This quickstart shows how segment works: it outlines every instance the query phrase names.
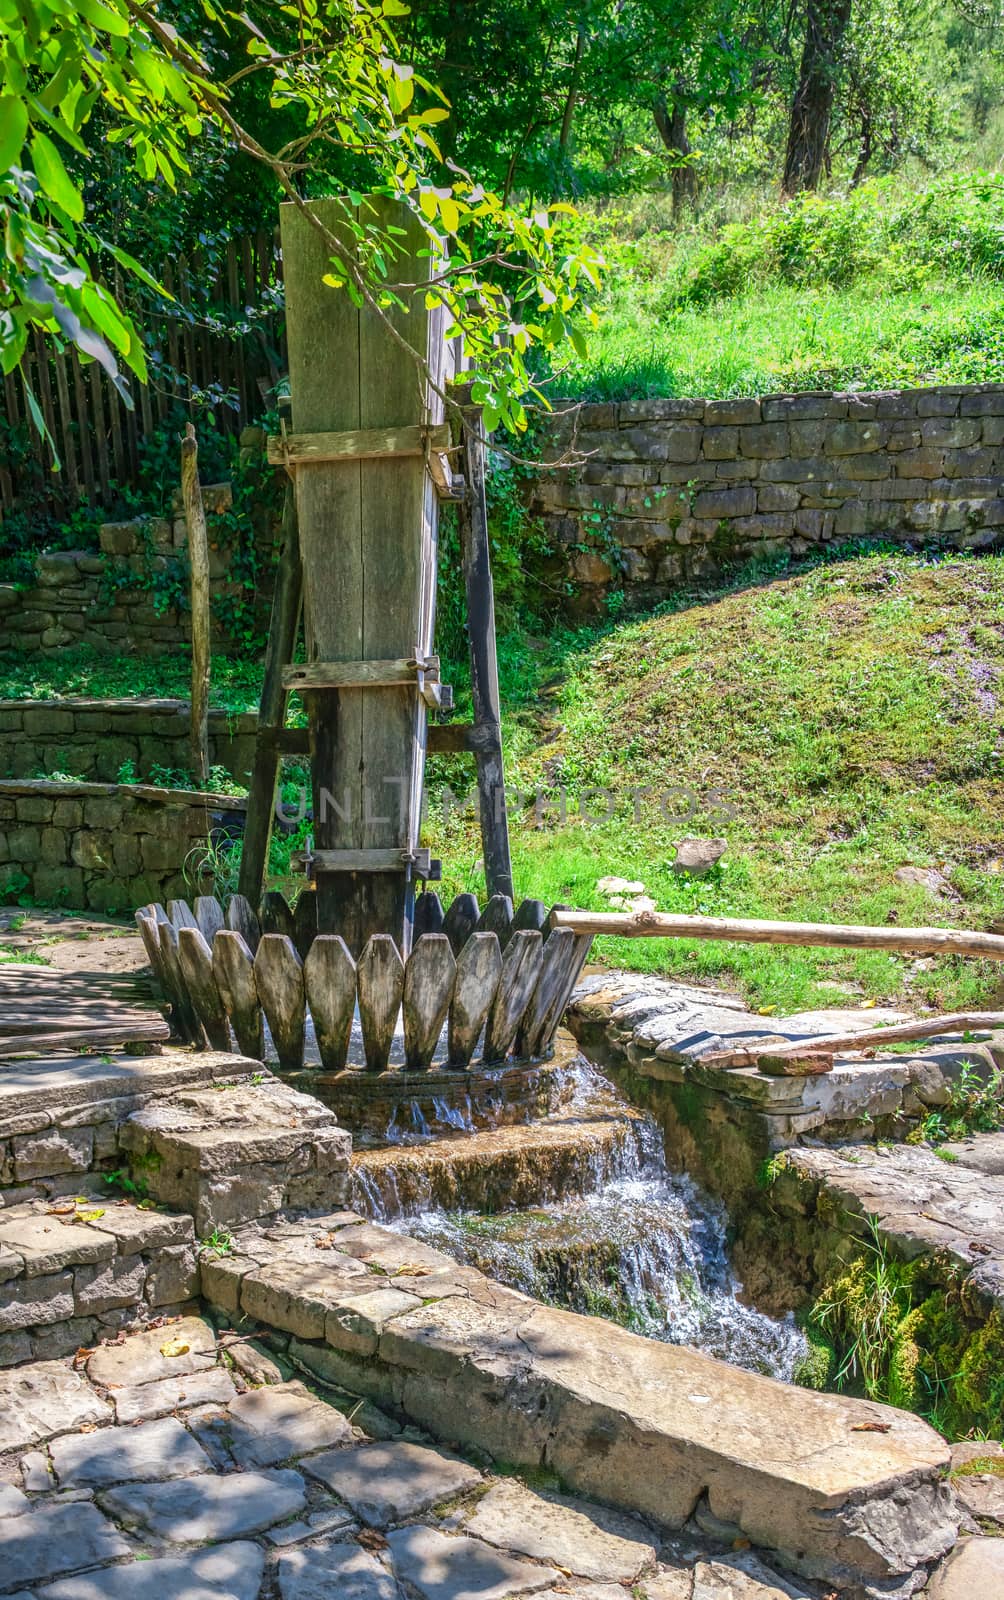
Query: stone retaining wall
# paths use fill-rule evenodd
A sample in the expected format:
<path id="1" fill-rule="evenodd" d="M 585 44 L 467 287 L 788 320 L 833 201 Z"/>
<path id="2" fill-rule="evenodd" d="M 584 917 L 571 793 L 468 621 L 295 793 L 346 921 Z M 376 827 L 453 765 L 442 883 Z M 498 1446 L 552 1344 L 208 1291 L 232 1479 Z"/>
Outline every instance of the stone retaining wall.
<path id="1" fill-rule="evenodd" d="M 963 549 L 986 548 L 1004 539 L 1004 385 L 981 385 L 873 393 L 814 393 L 730 400 L 664 399 L 574 406 L 554 424 L 554 444 L 561 452 L 571 447 L 588 458 L 583 465 L 539 476 L 530 504 L 564 554 L 583 610 L 599 605 L 606 591 L 622 589 L 633 603 L 657 598 L 678 586 L 761 556 L 785 551 L 798 558 L 835 541 L 880 534 L 913 545 L 938 540 Z"/>
<path id="2" fill-rule="evenodd" d="M 54 654 L 83 645 L 100 652 L 150 657 L 174 651 L 191 640 L 188 614 L 171 606 L 159 610 L 156 589 L 186 545 L 184 518 L 177 515 L 173 520 L 149 518 L 103 525 L 99 530 L 100 550 L 47 552 L 38 557 L 36 583 L 27 589 L 0 582 L 0 638 L 5 648 Z M 210 578 L 214 623 L 214 649 L 229 653 L 239 648 L 220 623 L 220 602 L 243 594 L 242 585 L 232 577 L 233 535 L 224 518 L 232 502 L 231 485 L 203 486 L 210 538 Z M 256 625 L 261 632 L 266 631 L 271 601 L 273 560 L 278 530 L 270 516 L 263 516 L 255 532 L 260 578 L 253 597 Z"/>
<path id="3" fill-rule="evenodd" d="M 190 705 L 186 699 L 105 699 L 80 697 L 56 700 L 0 700 L 0 776 L 17 778 L 60 772 L 86 780 L 116 782 L 124 764 L 132 763 L 137 778 L 147 781 L 154 766 L 191 770 Z M 240 782 L 246 782 L 253 765 L 256 714 L 230 714 L 214 708 L 209 717 L 210 764 L 219 765 Z"/>
<path id="4" fill-rule="evenodd" d="M 244 801 L 233 797 L 145 786 L 14 780 L 0 782 L 0 903 L 24 893 L 45 904 L 100 911 L 125 911 L 146 903 L 182 897 L 192 889 L 183 874 L 186 857 L 212 836 L 239 834 L 243 826 Z"/>

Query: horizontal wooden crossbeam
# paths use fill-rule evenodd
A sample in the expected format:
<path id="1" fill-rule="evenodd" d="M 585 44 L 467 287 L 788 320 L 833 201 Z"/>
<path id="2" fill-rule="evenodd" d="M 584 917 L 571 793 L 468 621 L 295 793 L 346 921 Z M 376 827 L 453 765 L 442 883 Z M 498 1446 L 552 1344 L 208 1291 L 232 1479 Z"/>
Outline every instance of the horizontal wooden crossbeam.
<path id="1" fill-rule="evenodd" d="M 427 731 L 427 753 L 431 755 L 468 753 L 497 753 L 500 749 L 498 729 L 489 723 L 479 725 L 460 723 L 446 724 L 430 724 Z"/>
<path id="2" fill-rule="evenodd" d="M 440 710 L 452 708 L 453 688 L 439 683 L 440 658 L 435 655 L 417 656 L 384 660 L 360 660 L 340 662 L 316 661 L 284 667 L 282 674 L 283 687 L 288 692 L 303 690 L 332 690 L 416 687 L 429 706 Z"/>
<path id="3" fill-rule="evenodd" d="M 367 429 L 338 432 L 275 435 L 267 440 L 267 456 L 271 464 L 294 468 L 304 465 L 382 458 L 437 456 L 447 451 L 451 444 L 450 428 L 445 423 L 427 426 L 418 425 L 386 429 Z"/>
<path id="4" fill-rule="evenodd" d="M 429 879 L 432 864 L 430 850 L 425 847 L 411 849 L 400 848 L 346 849 L 315 849 L 307 855 L 306 864 L 308 875 L 313 876 L 318 872 L 401 872 L 410 866 L 418 877 Z"/>

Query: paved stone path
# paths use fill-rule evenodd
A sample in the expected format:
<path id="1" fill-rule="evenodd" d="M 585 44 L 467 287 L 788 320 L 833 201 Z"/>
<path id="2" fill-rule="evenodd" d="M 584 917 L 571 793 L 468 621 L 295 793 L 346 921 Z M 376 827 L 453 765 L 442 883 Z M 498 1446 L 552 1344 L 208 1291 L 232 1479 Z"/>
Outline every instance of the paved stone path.
<path id="1" fill-rule="evenodd" d="M 0 1458 L 0 1594 L 11 1600 L 496 1600 L 529 1594 L 560 1600 L 807 1600 L 822 1591 L 772 1571 L 750 1550 L 731 1551 L 690 1532 L 668 1543 L 644 1520 L 489 1472 L 484 1461 L 467 1460 L 340 1391 L 310 1387 L 258 1340 L 216 1331 L 206 1318 L 187 1315 L 111 1341 L 72 1359 L 24 1366 L 0 1374 L 5 1453 Z"/>

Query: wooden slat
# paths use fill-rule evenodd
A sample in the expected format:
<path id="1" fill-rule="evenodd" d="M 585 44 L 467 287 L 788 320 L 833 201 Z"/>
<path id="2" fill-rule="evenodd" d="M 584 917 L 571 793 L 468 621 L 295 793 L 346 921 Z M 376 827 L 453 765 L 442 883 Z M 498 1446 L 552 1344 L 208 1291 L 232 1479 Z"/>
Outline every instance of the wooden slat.
<path id="1" fill-rule="evenodd" d="M 212 951 L 200 928 L 184 926 L 178 931 L 178 950 L 180 967 L 194 1008 L 212 1048 L 223 1051 L 230 1050 L 230 1037 L 226 1012 L 213 974 Z"/>
<path id="2" fill-rule="evenodd" d="M 167 908 L 168 919 L 177 930 L 183 927 L 198 928 L 198 922 L 189 904 L 184 899 L 173 899 L 168 901 Z"/>
<path id="3" fill-rule="evenodd" d="M 302 964 L 291 937 L 277 933 L 263 933 L 254 961 L 254 976 L 258 997 L 268 1023 L 280 1065 L 285 1070 L 298 1070 L 303 1065 L 305 1015 L 305 996 Z"/>
<path id="4" fill-rule="evenodd" d="M 450 430 L 447 424 L 433 426 L 409 425 L 396 428 L 356 429 L 324 433 L 273 435 L 267 440 L 267 457 L 272 465 L 289 467 L 358 460 L 372 460 L 399 457 L 422 457 L 428 448 L 433 451 L 446 450 L 450 444 Z"/>
<path id="5" fill-rule="evenodd" d="M 422 676 L 431 681 L 438 678 L 440 663 L 438 655 L 424 658 L 416 657 L 385 660 L 361 660 L 338 662 L 315 661 L 287 666 L 282 671 L 282 683 L 287 693 L 308 689 L 385 688 L 421 685 Z"/>
<path id="6" fill-rule="evenodd" d="M 476 931 L 488 931 L 497 933 L 503 950 L 507 944 L 511 933 L 513 918 L 513 908 L 511 899 L 507 895 L 495 894 L 488 901 L 476 925 Z"/>
<path id="7" fill-rule="evenodd" d="M 474 933 L 468 940 L 458 956 L 454 990 L 449 1016 L 448 1045 L 448 1066 L 453 1069 L 465 1068 L 469 1065 L 496 994 L 502 970 L 502 956 L 497 936 L 493 933 Z"/>
<path id="8" fill-rule="evenodd" d="M 84 488 L 87 500 L 93 503 L 96 499 L 96 478 L 92 452 L 93 448 L 94 432 L 90 419 L 87 392 L 77 352 L 74 347 L 70 355 L 78 429 L 78 437 Z"/>
<path id="9" fill-rule="evenodd" d="M 412 1071 L 426 1070 L 430 1065 L 446 1019 L 452 997 L 456 975 L 456 963 L 447 935 L 440 933 L 428 933 L 418 940 L 407 960 L 403 996 L 403 1018 L 406 1068 Z"/>
<path id="10" fill-rule="evenodd" d="M 108 443 L 104 411 L 104 400 L 100 366 L 93 361 L 88 368 L 88 373 L 91 413 L 92 435 L 96 449 L 98 478 L 102 498 L 106 504 L 111 501 L 111 476 L 109 466 Z"/>
<path id="11" fill-rule="evenodd" d="M 552 1004 L 560 991 L 573 958 L 574 936 L 568 929 L 554 929 L 545 944 L 539 978 L 520 1023 L 517 1048 L 520 1055 L 531 1058 L 539 1054 L 541 1041 Z"/>
<path id="12" fill-rule="evenodd" d="M 486 1062 L 504 1060 L 512 1049 L 523 1014 L 537 985 L 541 970 L 544 946 L 541 935 L 533 930 L 521 930 L 513 934 L 504 955 L 501 975 L 486 1027 L 483 1057 Z"/>
<path id="13" fill-rule="evenodd" d="M 292 911 L 283 895 L 277 891 L 267 891 L 262 897 L 259 909 L 259 919 L 261 934 L 280 934 L 293 939 L 294 933 L 294 920 Z"/>
<path id="14" fill-rule="evenodd" d="M 306 959 L 307 954 L 317 934 L 317 899 L 315 890 L 307 888 L 301 891 L 297 899 L 293 914 L 294 924 L 294 942 L 302 960 Z"/>
<path id="15" fill-rule="evenodd" d="M 546 936 L 549 931 L 548 920 L 549 912 L 545 903 L 538 899 L 524 898 L 515 911 L 512 924 L 513 931 L 520 929 L 536 929 Z"/>
<path id="16" fill-rule="evenodd" d="M 77 466 L 77 451 L 74 434 L 65 356 L 62 352 L 54 351 L 52 360 L 55 376 L 60 419 L 60 453 L 69 488 L 71 501 L 75 507 L 80 497 L 80 484 Z"/>
<path id="17" fill-rule="evenodd" d="M 239 931 L 223 929 L 217 933 L 212 945 L 212 967 L 218 990 L 233 1029 L 241 1053 L 254 1059 L 264 1060 L 264 1043 L 263 1020 L 253 969 L 253 953 Z"/>
<path id="18" fill-rule="evenodd" d="M 499 733 L 491 724 L 480 726 L 472 724 L 447 723 L 443 724 L 429 724 L 427 751 L 429 755 L 454 754 L 469 752 L 476 754 L 490 754 L 500 749 Z"/>
<path id="19" fill-rule="evenodd" d="M 58 448 L 59 432 L 52 391 L 47 344 L 38 327 L 31 330 L 34 349 L 36 390 L 46 424 L 53 440 L 57 442 Z M 45 445 L 44 450 L 44 457 L 49 459 L 51 446 Z"/>
<path id="20" fill-rule="evenodd" d="M 37 1030 L 28 1035 L 12 1035 L 0 1030 L 0 1056 L 7 1057 L 29 1055 L 35 1056 L 42 1050 L 63 1049 L 76 1051 L 79 1046 L 85 1045 L 90 1048 L 142 1043 L 160 1044 L 170 1038 L 170 1028 L 163 1018 L 148 1017 L 141 1022 L 129 1024 L 113 1021 L 82 1025 L 69 1029 Z"/>
<path id="21" fill-rule="evenodd" d="M 356 966 L 344 941 L 340 936 L 319 934 L 314 940 L 304 964 L 304 977 L 306 994 L 322 1064 L 327 1071 L 338 1072 L 346 1066 L 356 999 Z"/>
<path id="22" fill-rule="evenodd" d="M 444 912 L 439 895 L 434 891 L 426 890 L 416 898 L 413 931 L 416 940 L 428 933 L 438 933 L 443 930 L 444 920 Z"/>
<path id="23" fill-rule="evenodd" d="M 410 850 L 396 849 L 364 849 L 314 850 L 309 857 L 312 872 L 363 873 L 398 873 L 406 866 L 410 866 L 418 877 L 429 877 L 431 865 L 430 851 L 425 846 Z"/>
<path id="24" fill-rule="evenodd" d="M 480 910 L 477 898 L 473 893 L 463 893 L 455 898 L 446 912 L 443 929 L 449 938 L 454 954 L 458 956 L 463 946 L 477 928 L 480 914 Z"/>
<path id="25" fill-rule="evenodd" d="M 206 1046 L 205 1032 L 194 1008 L 180 964 L 178 930 L 171 921 L 158 919 L 157 924 L 162 963 L 171 989 L 180 1036 L 200 1050 Z"/>
<path id="26" fill-rule="evenodd" d="M 219 901 L 213 896 L 197 896 L 193 908 L 196 922 L 208 944 L 211 945 L 217 931 L 225 926 L 224 913 Z"/>
<path id="27" fill-rule="evenodd" d="M 155 978 L 165 999 L 170 1001 L 160 950 L 156 919 L 151 908 L 138 908 L 135 914 L 135 921 L 143 943 L 145 952 Z"/>
<path id="28" fill-rule="evenodd" d="M 246 423 L 248 419 L 247 407 L 248 397 L 243 338 L 231 340 L 230 382 L 237 392 L 242 415 Z M 247 302 L 245 297 L 241 297 L 239 289 L 237 243 L 233 238 L 227 241 L 226 254 L 227 300 L 231 308 L 237 309 Z"/>
<path id="29" fill-rule="evenodd" d="M 357 995 L 367 1069 L 371 1072 L 383 1072 L 388 1066 L 391 1046 L 403 996 L 405 972 L 395 941 L 388 935 L 376 934 L 369 939 L 360 957 L 357 968 Z"/>
<path id="30" fill-rule="evenodd" d="M 106 394 L 111 430 L 112 450 L 116 480 L 120 486 L 126 484 L 129 476 L 122 426 L 123 403 L 117 389 L 106 380 Z"/>
<path id="31" fill-rule="evenodd" d="M 261 931 L 257 916 L 250 902 L 243 894 L 235 893 L 228 904 L 225 921 L 227 929 L 239 933 L 253 956 L 257 949 Z"/>

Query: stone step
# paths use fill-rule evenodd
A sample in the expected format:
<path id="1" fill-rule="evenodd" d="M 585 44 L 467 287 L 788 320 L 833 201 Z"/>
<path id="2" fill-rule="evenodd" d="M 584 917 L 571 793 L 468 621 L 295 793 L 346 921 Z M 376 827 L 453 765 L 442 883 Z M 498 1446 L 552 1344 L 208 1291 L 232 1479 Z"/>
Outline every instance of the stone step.
<path id="1" fill-rule="evenodd" d="M 415 1421 L 444 1440 L 485 1451 L 520 1468 L 555 1472 L 566 1486 L 678 1530 L 700 1506 L 742 1538 L 773 1552 L 793 1570 L 858 1595 L 910 1595 L 954 1539 L 959 1517 L 944 1477 L 950 1458 L 946 1443 L 918 1417 L 870 1402 L 798 1389 L 722 1364 L 691 1349 L 646 1340 L 609 1323 L 540 1305 L 400 1233 L 338 1215 L 240 1231 L 232 1254 L 203 1262 L 204 1295 L 229 1317 L 245 1314 L 292 1335 L 289 1355 L 307 1370 Z"/>
<path id="2" fill-rule="evenodd" d="M 624 1169 L 633 1154 L 640 1114 L 620 1102 L 605 1101 L 569 1109 L 538 1122 L 461 1134 L 420 1144 L 354 1152 L 351 1165 L 351 1202 L 356 1209 L 381 1220 L 416 1214 L 434 1207 L 447 1210 L 473 1210 L 487 1213 L 539 1206 L 555 1200 L 593 1192 Z"/>

